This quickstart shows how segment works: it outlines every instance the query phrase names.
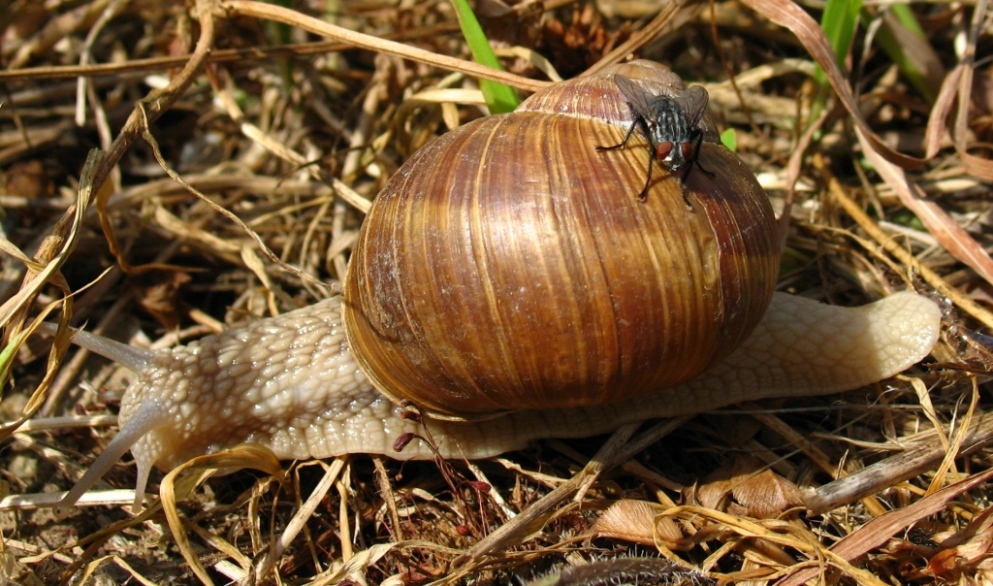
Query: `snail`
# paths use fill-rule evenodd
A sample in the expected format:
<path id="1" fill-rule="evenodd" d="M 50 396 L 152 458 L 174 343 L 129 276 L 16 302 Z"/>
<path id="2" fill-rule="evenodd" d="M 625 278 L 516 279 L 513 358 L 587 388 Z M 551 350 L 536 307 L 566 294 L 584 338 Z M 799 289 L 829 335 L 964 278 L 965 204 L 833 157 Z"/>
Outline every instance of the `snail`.
<path id="1" fill-rule="evenodd" d="M 682 93 L 683 82 L 658 64 L 637 60 L 591 76 L 557 84 L 530 97 L 514 113 L 480 119 L 440 136 L 413 155 L 388 183 L 365 220 L 351 257 L 343 295 L 168 350 L 148 352 L 78 331 L 73 340 L 130 368 L 138 374 L 121 401 L 119 433 L 57 507 L 61 515 L 130 448 L 137 464 L 136 504 L 140 504 L 151 467 L 170 469 L 193 457 L 249 441 L 265 444 L 283 459 L 323 458 L 348 453 L 376 453 L 399 459 L 435 457 L 482 458 L 516 449 L 537 438 L 597 435 L 628 421 L 700 412 L 740 401 L 775 396 L 804 396 L 852 389 L 892 376 L 928 355 L 938 336 L 940 313 L 933 301 L 911 293 L 898 293 L 862 308 L 840 308 L 774 291 L 780 259 L 775 219 L 765 193 L 738 157 L 718 143 L 710 117 L 694 120 L 702 137 L 693 154 L 707 171 L 678 176 L 658 160 L 643 202 L 640 197 L 648 166 L 644 136 L 631 136 L 625 148 L 599 151 L 596 146 L 618 144 L 638 115 L 616 86 L 621 76 L 655 95 Z M 413 405 L 422 417 L 404 417 Z"/>

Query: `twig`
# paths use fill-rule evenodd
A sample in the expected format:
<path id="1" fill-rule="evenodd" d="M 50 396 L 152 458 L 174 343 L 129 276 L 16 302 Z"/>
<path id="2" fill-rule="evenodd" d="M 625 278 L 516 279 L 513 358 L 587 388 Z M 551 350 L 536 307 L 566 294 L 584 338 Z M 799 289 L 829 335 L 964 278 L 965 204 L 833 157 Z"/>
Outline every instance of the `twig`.
<path id="1" fill-rule="evenodd" d="M 839 479 L 807 492 L 804 496 L 804 505 L 815 513 L 820 514 L 856 501 L 877 492 L 882 488 L 891 486 L 932 469 L 944 459 L 947 454 L 936 437 L 937 431 L 931 431 L 926 436 L 909 441 L 904 451 L 863 469 L 849 476 Z M 975 418 L 970 430 L 962 441 L 958 456 L 968 455 L 989 445 L 993 440 L 993 413 L 986 413 Z"/>
<path id="2" fill-rule="evenodd" d="M 335 39 L 353 46 L 379 53 L 386 53 L 479 78 L 491 80 L 529 91 L 536 91 L 545 87 L 550 83 L 528 78 L 463 60 L 353 31 L 304 15 L 294 10 L 270 4 L 248 0 L 221 0 L 218 4 L 219 13 L 225 17 L 242 16 L 264 19 L 284 23 L 323 36 Z"/>

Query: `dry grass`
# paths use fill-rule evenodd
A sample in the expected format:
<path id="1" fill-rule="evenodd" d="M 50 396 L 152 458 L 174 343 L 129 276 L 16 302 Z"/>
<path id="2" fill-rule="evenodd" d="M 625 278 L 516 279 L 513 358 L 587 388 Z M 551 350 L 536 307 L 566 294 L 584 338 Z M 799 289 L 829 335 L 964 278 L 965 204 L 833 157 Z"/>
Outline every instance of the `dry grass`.
<path id="1" fill-rule="evenodd" d="M 685 421 L 669 438 L 607 470 L 579 472 L 604 441 L 547 442 L 493 461 L 400 463 L 361 456 L 330 462 L 286 463 L 282 482 L 245 471 L 194 487 L 177 484 L 178 511 L 168 516 L 156 507 L 135 518 L 128 511 L 129 494 L 101 493 L 107 505 L 76 509 L 66 521 L 53 518 L 49 494 L 67 489 L 113 434 L 117 400 L 129 374 L 59 343 L 47 362 L 48 342 L 13 336 L 43 310 L 71 312 L 73 323 L 137 343 L 166 346 L 324 297 L 343 274 L 348 252 L 370 201 L 407 156 L 444 129 L 482 115 L 477 96 L 474 90 L 476 74 L 447 3 L 297 2 L 273 23 L 272 6 L 241 2 L 167 2 L 96 0 L 63 3 L 16 0 L 1 7 L 0 138 L 4 250 L 0 297 L 8 347 L 17 352 L 2 404 L 5 435 L 0 583 L 197 583 L 181 549 L 199 561 L 208 580 L 298 583 L 512 583 L 598 559 L 588 570 L 564 572 L 562 584 L 716 582 L 882 584 L 941 581 L 984 584 L 993 580 L 989 498 L 989 341 L 969 333 L 991 327 L 990 197 L 993 96 L 989 55 L 993 40 L 985 5 L 911 4 L 926 33 L 911 52 L 936 58 L 926 75 L 936 101 L 928 102 L 860 30 L 848 78 L 838 77 L 823 117 L 811 122 L 811 66 L 827 50 L 781 2 L 762 0 L 669 6 L 660 14 L 638 2 L 527 3 L 483 23 L 497 46 L 530 48 L 566 79 L 631 53 L 666 63 L 688 80 L 709 81 L 714 115 L 737 130 L 738 150 L 790 221 L 781 289 L 850 304 L 908 285 L 942 300 L 946 333 L 930 363 L 874 388 L 818 400 L 747 405 Z M 544 85 L 549 76 L 517 51 L 501 79 L 527 92 Z M 113 487 L 132 488 L 134 468 L 123 464 L 104 480 Z M 304 14 L 338 24 L 345 32 L 315 26 Z M 90 149 L 103 149 L 104 158 L 87 162 Z M 630 555 L 669 559 L 630 562 Z M 857 100 L 844 79 L 856 79 Z"/>

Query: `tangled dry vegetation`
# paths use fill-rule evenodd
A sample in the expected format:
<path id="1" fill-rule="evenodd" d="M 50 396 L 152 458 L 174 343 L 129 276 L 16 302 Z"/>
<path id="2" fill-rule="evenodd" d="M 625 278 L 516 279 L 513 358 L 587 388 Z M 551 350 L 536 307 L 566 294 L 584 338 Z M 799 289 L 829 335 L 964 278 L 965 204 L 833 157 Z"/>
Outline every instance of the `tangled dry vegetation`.
<path id="1" fill-rule="evenodd" d="M 567 78 L 634 55 L 666 63 L 688 80 L 707 84 L 720 127 L 736 129 L 737 149 L 789 220 L 780 289 L 850 305 L 908 286 L 941 301 L 944 336 L 930 359 L 900 377 L 838 397 L 745 405 L 679 422 L 667 438 L 593 478 L 582 469 L 605 440 L 547 441 L 492 461 L 402 463 L 360 456 L 328 462 L 282 463 L 285 475 L 243 471 L 192 487 L 174 486 L 178 504 L 129 513 L 135 470 L 126 463 L 116 467 L 90 505 L 56 520 L 52 494 L 68 489 L 115 432 L 117 402 L 129 374 L 93 356 L 15 335 L 41 311 L 71 312 L 72 323 L 141 345 L 165 346 L 322 298 L 342 274 L 365 209 L 404 159 L 436 134 L 484 114 L 473 65 L 449 2 L 286 2 L 287 9 L 240 1 L 14 0 L 0 7 L 0 144 L 5 352 L 3 483 L 0 582 L 18 584 L 91 583 L 422 583 L 695 584 L 735 582 L 793 584 L 990 583 L 993 546 L 990 499 L 989 339 L 973 333 L 992 328 L 990 239 L 993 124 L 993 38 L 986 3 L 910 3 L 923 32 L 914 34 L 887 4 L 866 3 L 844 77 L 818 86 L 813 65 L 832 56 L 814 24 L 821 3 L 762 0 L 675 3 L 566 1 L 478 2 L 482 25 L 509 72 L 502 79 L 526 95 L 557 75 Z M 346 41 L 312 23 L 331 23 L 366 37 Z"/>

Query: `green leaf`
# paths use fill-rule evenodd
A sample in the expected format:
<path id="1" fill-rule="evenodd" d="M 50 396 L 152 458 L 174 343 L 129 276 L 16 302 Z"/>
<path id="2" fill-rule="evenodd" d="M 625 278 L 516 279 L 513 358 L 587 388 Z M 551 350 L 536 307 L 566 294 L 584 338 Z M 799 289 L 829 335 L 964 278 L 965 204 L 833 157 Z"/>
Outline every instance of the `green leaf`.
<path id="1" fill-rule="evenodd" d="M 503 69 L 492 50 L 487 39 L 472 10 L 468 4 L 467 0 L 452 0 L 457 13 L 461 29 L 468 43 L 474 59 L 477 63 L 498 69 Z M 491 113 L 504 113 L 512 111 L 518 106 L 519 100 L 514 89 L 506 85 L 486 80 L 480 80 L 480 88 Z"/>
<path id="2" fill-rule="evenodd" d="M 736 152 L 737 146 L 736 132 L 734 128 L 726 128 L 720 135 L 720 141 L 724 146 L 733 152 Z"/>

